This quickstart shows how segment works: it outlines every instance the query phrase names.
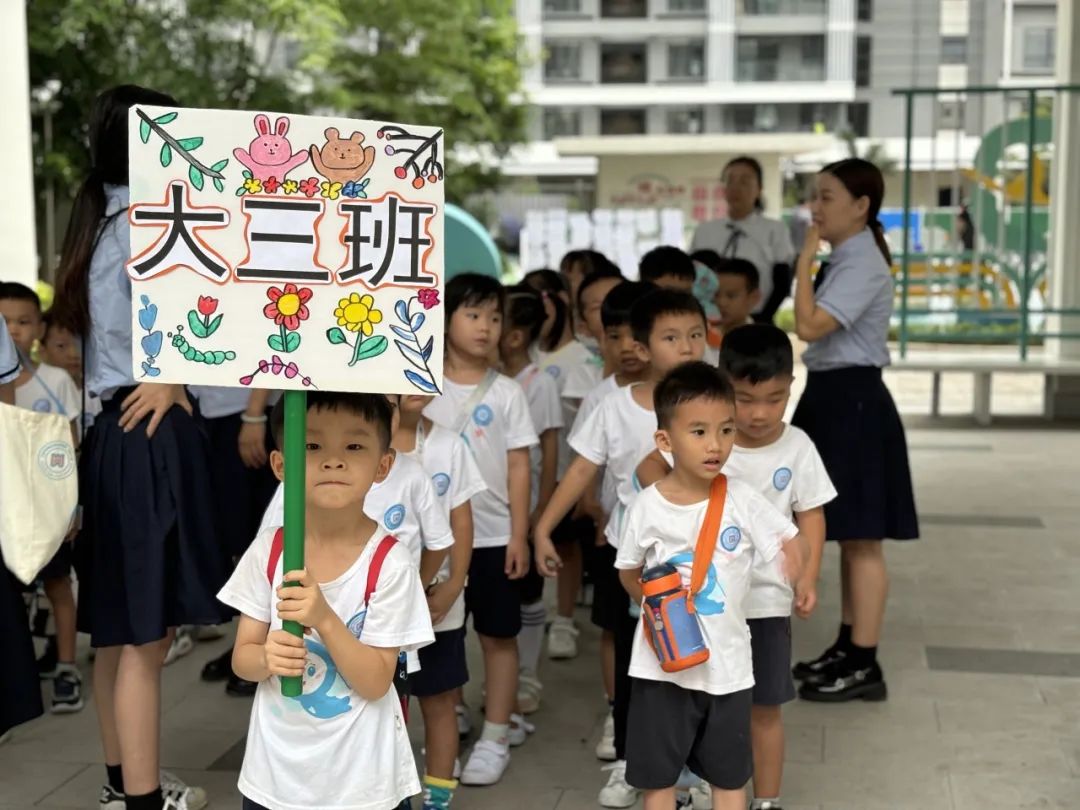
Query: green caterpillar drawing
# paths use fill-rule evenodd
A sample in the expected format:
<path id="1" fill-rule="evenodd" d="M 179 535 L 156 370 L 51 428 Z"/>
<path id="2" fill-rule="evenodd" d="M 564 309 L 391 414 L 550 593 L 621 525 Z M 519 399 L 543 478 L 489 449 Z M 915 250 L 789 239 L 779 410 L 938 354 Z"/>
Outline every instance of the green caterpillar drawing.
<path id="1" fill-rule="evenodd" d="M 225 351 L 215 350 L 204 352 L 197 349 L 186 341 L 182 334 L 171 335 L 172 345 L 181 353 L 184 358 L 190 361 L 212 365 L 220 365 L 236 358 L 236 353 L 232 351 Z"/>

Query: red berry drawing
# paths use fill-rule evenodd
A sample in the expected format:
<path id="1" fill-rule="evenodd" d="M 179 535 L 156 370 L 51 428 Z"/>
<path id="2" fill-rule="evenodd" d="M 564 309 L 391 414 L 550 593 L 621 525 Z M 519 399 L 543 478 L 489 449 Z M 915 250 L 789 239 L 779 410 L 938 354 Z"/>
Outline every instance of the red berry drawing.
<path id="1" fill-rule="evenodd" d="M 403 166 L 398 166 L 394 171 L 395 176 L 399 179 L 405 179 L 407 175 L 407 169 Z"/>
<path id="2" fill-rule="evenodd" d="M 421 177 L 416 177 L 412 183 L 413 187 L 418 190 L 423 188 L 424 184 L 424 179 Z"/>
<path id="3" fill-rule="evenodd" d="M 440 130 L 429 136 L 415 134 L 399 126 L 389 125 L 378 131 L 377 135 L 381 138 L 385 137 L 388 142 L 384 150 L 387 155 L 407 155 L 405 162 L 394 169 L 395 178 L 403 181 L 412 173 L 412 188 L 419 190 L 427 183 L 435 184 L 443 178 L 443 166 L 439 159 L 440 139 L 444 133 Z"/>

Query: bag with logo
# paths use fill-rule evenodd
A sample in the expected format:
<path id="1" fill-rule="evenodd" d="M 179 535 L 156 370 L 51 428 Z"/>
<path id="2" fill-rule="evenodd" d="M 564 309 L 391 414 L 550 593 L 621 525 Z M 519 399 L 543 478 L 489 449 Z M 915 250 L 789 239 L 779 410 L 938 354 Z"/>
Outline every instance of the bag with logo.
<path id="1" fill-rule="evenodd" d="M 695 547 L 690 586 L 685 588 L 677 568 L 667 563 L 655 566 L 644 571 L 641 579 L 644 601 L 642 608 L 642 622 L 646 637 L 664 672 L 678 672 L 698 665 L 708 660 L 710 654 L 702 633 L 698 617 L 694 607 L 694 596 L 704 585 L 722 523 L 727 487 L 727 477 L 720 473 L 713 481 L 708 505 Z"/>
<path id="2" fill-rule="evenodd" d="M 0 403 L 0 550 L 7 568 L 23 583 L 30 584 L 59 549 L 71 527 L 78 500 L 77 462 L 68 418 L 59 414 L 34 412 Z"/>

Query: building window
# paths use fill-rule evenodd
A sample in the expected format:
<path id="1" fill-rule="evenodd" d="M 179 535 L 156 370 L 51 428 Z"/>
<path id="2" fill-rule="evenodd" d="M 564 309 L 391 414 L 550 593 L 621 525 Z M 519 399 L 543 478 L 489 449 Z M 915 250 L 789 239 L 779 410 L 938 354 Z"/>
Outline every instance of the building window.
<path id="1" fill-rule="evenodd" d="M 647 79 L 647 49 L 644 43 L 638 44 L 602 44 L 601 49 L 601 83 L 645 83 Z"/>
<path id="2" fill-rule="evenodd" d="M 1056 31 L 1052 27 L 1039 26 L 1023 28 L 1022 51 L 1022 66 L 1024 71 L 1052 71 L 1055 65 Z"/>
<path id="3" fill-rule="evenodd" d="M 667 0 L 667 8 L 669 13 L 678 14 L 703 14 L 706 10 L 706 0 Z"/>
<path id="4" fill-rule="evenodd" d="M 937 129 L 942 130 L 963 130 L 965 125 L 964 119 L 965 103 L 962 99 L 952 99 L 948 100 L 937 100 Z"/>
<path id="5" fill-rule="evenodd" d="M 824 73 L 825 53 L 825 36 L 803 36 L 801 40 L 801 53 L 802 69 L 812 71 L 816 71 L 820 74 L 815 78 L 822 78 Z"/>
<path id="6" fill-rule="evenodd" d="M 617 109 L 613 110 L 601 110 L 600 125 L 601 135 L 642 135 L 646 133 L 646 112 L 642 109 Z"/>
<path id="7" fill-rule="evenodd" d="M 703 41 L 689 43 L 668 45 L 668 78 L 673 79 L 700 81 L 704 79 L 705 69 L 705 46 Z"/>
<path id="8" fill-rule="evenodd" d="M 864 36 L 859 36 L 856 41 L 855 73 L 856 87 L 869 87 L 871 83 L 872 41 L 870 37 Z"/>
<path id="9" fill-rule="evenodd" d="M 780 122 L 779 110 L 775 104 L 757 104 L 755 105 L 738 105 L 734 107 L 735 130 L 740 133 L 759 132 L 775 132 L 779 130 Z"/>
<path id="10" fill-rule="evenodd" d="M 543 11 L 545 15 L 575 14 L 581 14 L 581 0 L 544 0 L 543 7 Z"/>
<path id="11" fill-rule="evenodd" d="M 742 81 L 759 82 L 779 80 L 780 42 L 777 38 L 752 37 L 739 37 L 737 45 L 737 80 Z"/>
<path id="12" fill-rule="evenodd" d="M 601 15 L 604 17 L 627 18 L 641 18 L 647 16 L 647 4 L 646 0 L 601 0 Z"/>
<path id="13" fill-rule="evenodd" d="M 544 67 L 544 74 L 545 80 L 554 82 L 565 81 L 579 81 L 582 77 L 582 48 L 580 44 L 572 43 L 548 43 L 545 48 L 546 52 Z"/>
<path id="14" fill-rule="evenodd" d="M 670 109 L 667 113 L 667 131 L 672 134 L 702 134 L 704 130 L 705 111 L 700 107 Z"/>
<path id="15" fill-rule="evenodd" d="M 869 103 L 865 102 L 853 103 L 847 105 L 847 114 L 848 130 L 857 137 L 869 137 Z"/>
<path id="16" fill-rule="evenodd" d="M 551 140 L 555 138 L 577 136 L 581 134 L 581 113 L 579 109 L 561 108 L 548 108 L 543 111 L 543 140 Z"/>
<path id="17" fill-rule="evenodd" d="M 798 105 L 799 121 L 799 131 L 806 132 L 825 132 L 827 129 L 825 106 L 821 104 L 804 103 Z"/>
<path id="18" fill-rule="evenodd" d="M 962 65 L 967 64 L 968 59 L 967 54 L 967 46 L 968 44 L 966 36 L 943 36 L 941 39 L 941 64 Z"/>
<path id="19" fill-rule="evenodd" d="M 873 4 L 872 0 L 857 0 L 857 20 L 864 22 L 870 22 L 873 18 Z"/>
<path id="20" fill-rule="evenodd" d="M 821 15 L 826 13 L 827 5 L 826 0 L 741 0 L 741 9 L 743 14 L 751 16 L 780 15 Z"/>

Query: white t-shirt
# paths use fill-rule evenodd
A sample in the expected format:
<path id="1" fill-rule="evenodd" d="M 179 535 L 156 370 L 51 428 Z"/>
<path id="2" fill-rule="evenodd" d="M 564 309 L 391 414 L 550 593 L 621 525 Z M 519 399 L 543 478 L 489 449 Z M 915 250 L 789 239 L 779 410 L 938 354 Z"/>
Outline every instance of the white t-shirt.
<path id="1" fill-rule="evenodd" d="M 254 700 L 238 787 L 244 796 L 272 810 L 304 810 L 315 807 L 331 810 L 386 810 L 421 790 L 398 696 L 393 686 L 380 700 L 366 701 L 344 681 L 316 631 L 305 637 L 307 653 L 302 697 L 283 698 L 279 678 L 273 677 L 259 683 Z M 320 586 L 331 609 L 363 643 L 376 647 L 414 650 L 433 641 L 428 608 L 413 560 L 406 549 L 398 543 L 385 558 L 370 604 L 364 602 L 370 560 L 387 530 L 380 525 L 353 565 L 334 581 Z M 260 533 L 217 598 L 274 631 L 283 627 L 276 611 L 276 589 L 282 581 L 282 560 L 278 561 L 271 585 L 266 572 L 274 531 Z"/>
<path id="2" fill-rule="evenodd" d="M 578 340 L 573 340 L 554 352 L 539 354 L 537 363 L 541 370 L 552 377 L 556 384 L 562 407 L 562 426 L 568 426 L 573 423 L 577 410 L 577 402 L 580 397 L 563 398 L 569 376 L 582 366 L 594 363 L 595 354 Z M 559 458 L 557 472 L 557 480 L 561 480 L 571 460 L 571 452 L 568 442 L 568 433 L 564 429 L 559 435 Z M 538 424 L 536 425 L 537 433 L 543 432 Z"/>
<path id="3" fill-rule="evenodd" d="M 15 389 L 15 403 L 17 407 L 42 413 L 53 413 L 62 415 L 73 421 L 80 417 L 82 405 L 82 397 L 70 375 L 63 369 L 46 364 L 40 364 L 29 381 Z"/>
<path id="4" fill-rule="evenodd" d="M 526 394 L 530 416 L 538 437 L 551 428 L 558 430 L 560 447 L 564 442 L 563 435 L 564 418 L 557 384 L 554 378 L 545 373 L 536 364 L 529 364 L 515 378 Z M 531 485 L 530 490 L 530 514 L 536 507 L 538 502 L 542 464 L 542 449 L 538 444 L 530 448 Z"/>
<path id="5" fill-rule="evenodd" d="M 657 428 L 655 412 L 641 407 L 632 396 L 633 384 L 608 394 L 570 437 L 570 444 L 574 450 L 593 464 L 607 466 L 606 475 L 610 475 L 615 486 L 616 501 L 610 506 L 603 504 L 609 518 L 605 533 L 608 543 L 615 547 L 619 546 L 624 514 L 633 498 L 641 489 L 636 476 L 637 465 L 655 448 L 654 434 Z M 602 484 L 601 495 L 602 503 L 607 495 Z"/>
<path id="6" fill-rule="evenodd" d="M 575 402 L 583 400 L 603 378 L 603 358 L 590 352 L 584 363 L 566 370 L 566 378 L 561 393 L 563 398 Z"/>
<path id="7" fill-rule="evenodd" d="M 757 448 L 744 448 L 736 445 L 723 470 L 732 479 L 743 481 L 763 496 L 782 514 L 789 519 L 796 513 L 815 509 L 833 500 L 837 494 L 812 440 L 798 427 L 787 425 L 780 438 L 768 446 Z M 757 559 L 752 573 L 751 588 L 745 604 L 746 616 L 751 619 L 790 616 L 794 593 L 776 561 L 766 562 Z"/>
<path id="8" fill-rule="evenodd" d="M 252 393 L 250 389 L 235 387 L 209 386 L 189 386 L 189 393 L 198 399 L 200 412 L 205 419 L 215 419 L 243 413 L 248 407 Z M 275 391 L 270 394 L 267 401 L 267 407 L 272 408 L 281 397 L 281 393 Z"/>
<path id="9" fill-rule="evenodd" d="M 620 388 L 615 374 L 611 374 L 598 382 L 582 400 L 569 435 L 574 435 L 589 416 L 606 396 Z M 615 477 L 605 466 L 602 475 L 599 493 L 601 507 L 610 517 L 618 502 L 616 490 L 617 484 Z"/>
<path id="10" fill-rule="evenodd" d="M 705 663 L 677 673 L 664 673 L 640 626 L 635 636 L 629 675 L 655 681 L 669 681 L 685 689 L 721 695 L 748 689 L 754 685 L 750 638 L 743 606 L 754 559 L 776 560 L 783 542 L 798 534 L 796 527 L 747 484 L 730 478 L 720 533 L 705 584 L 695 596 L 694 604 L 710 657 Z M 650 568 L 667 562 L 679 568 L 685 586 L 689 586 L 695 546 L 709 500 L 690 505 L 671 504 L 653 485 L 643 490 L 629 507 L 615 565 L 618 569 Z"/>
<path id="11" fill-rule="evenodd" d="M 437 501 L 449 521 L 451 511 L 469 502 L 471 498 L 486 489 L 482 476 L 466 445 L 459 435 L 434 424 L 429 435 L 424 435 L 422 430 L 418 431 L 417 446 L 412 453 L 398 455 L 407 456 L 421 462 L 425 472 L 430 478 Z M 465 623 L 464 593 L 461 593 L 442 622 L 435 626 L 435 633 L 462 628 Z M 451 566 L 448 558 L 440 569 L 439 579 L 444 582 L 451 575 Z"/>
<path id="12" fill-rule="evenodd" d="M 10 383 L 17 379 L 21 366 L 17 351 L 8 331 L 4 320 L 0 317 L 0 385 Z"/>
<path id="13" fill-rule="evenodd" d="M 474 548 L 502 547 L 508 545 L 511 535 L 511 520 L 508 490 L 508 454 L 510 450 L 533 447 L 539 441 L 533 427 L 525 394 L 518 383 L 500 374 L 473 409 L 462 436 L 472 453 L 487 488 L 472 499 L 474 530 Z M 462 385 L 444 377 L 444 393 L 432 401 L 423 412 L 436 424 L 453 431 L 457 429 L 461 411 L 476 389 L 476 385 Z"/>
<path id="14" fill-rule="evenodd" d="M 419 568 L 421 553 L 425 549 L 437 551 L 451 547 L 453 542 L 447 514 L 437 502 L 432 482 L 420 464 L 407 454 L 396 454 L 393 465 L 383 482 L 373 484 L 364 500 L 364 513 L 370 518 L 385 526 L 412 555 L 415 563 Z M 284 526 L 284 484 L 279 484 L 260 525 L 260 531 Z"/>

